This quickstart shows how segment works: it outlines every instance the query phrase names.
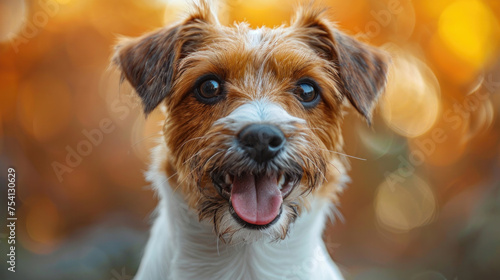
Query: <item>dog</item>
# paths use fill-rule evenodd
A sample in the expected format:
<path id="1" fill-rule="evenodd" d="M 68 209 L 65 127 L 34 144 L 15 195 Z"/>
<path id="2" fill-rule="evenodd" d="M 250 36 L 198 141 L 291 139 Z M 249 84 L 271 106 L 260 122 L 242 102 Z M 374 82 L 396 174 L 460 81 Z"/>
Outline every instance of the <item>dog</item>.
<path id="1" fill-rule="evenodd" d="M 309 5 L 299 8 L 291 24 L 271 29 L 264 27 L 252 29 L 244 22 L 230 27 L 221 25 L 210 2 L 203 1 L 193 5 L 191 12 L 181 21 L 134 39 L 127 39 L 118 43 L 113 60 L 122 73 L 122 81 L 126 79 L 134 88 L 141 100 L 145 115 L 162 106 L 165 117 L 159 145 L 152 150 L 152 163 L 145 176 L 159 196 L 154 225 L 135 279 L 343 279 L 341 272 L 329 256 L 322 238 L 324 224 L 338 202 L 338 196 L 348 180 L 348 162 L 343 153 L 342 122 L 346 106 L 352 106 L 369 124 L 378 98 L 385 88 L 389 58 L 384 52 L 360 42 L 340 31 L 329 20 L 324 9 Z"/>

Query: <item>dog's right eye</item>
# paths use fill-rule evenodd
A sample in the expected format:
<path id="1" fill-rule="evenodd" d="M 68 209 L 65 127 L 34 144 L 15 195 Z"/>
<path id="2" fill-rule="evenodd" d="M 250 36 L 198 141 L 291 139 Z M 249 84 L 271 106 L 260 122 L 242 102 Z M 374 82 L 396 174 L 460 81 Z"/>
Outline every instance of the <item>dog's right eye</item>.
<path id="1" fill-rule="evenodd" d="M 200 85 L 199 91 L 200 95 L 204 98 L 211 98 L 215 97 L 219 94 L 220 90 L 220 85 L 217 81 L 213 80 L 209 80 L 204 82 Z"/>
<path id="2" fill-rule="evenodd" d="M 222 92 L 222 85 L 219 79 L 213 76 L 209 76 L 202 79 L 196 83 L 197 85 L 195 88 L 195 97 L 201 102 L 207 104 L 212 104 L 217 102 L 223 97 Z"/>

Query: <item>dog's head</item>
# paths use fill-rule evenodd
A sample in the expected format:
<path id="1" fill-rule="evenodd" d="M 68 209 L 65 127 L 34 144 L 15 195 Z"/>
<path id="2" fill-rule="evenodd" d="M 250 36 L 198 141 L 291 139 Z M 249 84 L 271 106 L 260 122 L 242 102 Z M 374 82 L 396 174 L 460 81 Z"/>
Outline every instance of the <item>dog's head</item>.
<path id="1" fill-rule="evenodd" d="M 326 180 L 333 184 L 343 170 L 336 153 L 342 150 L 341 124 L 345 97 L 369 123 L 374 105 L 386 82 L 387 59 L 382 53 L 340 32 L 327 19 L 323 11 L 310 7 L 300 9 L 291 25 L 273 29 L 261 28 L 254 30 L 243 24 L 227 27 L 221 25 L 206 3 L 202 2 L 186 19 L 179 23 L 122 43 L 117 48 L 114 60 L 141 98 L 146 115 L 163 102 L 167 110 L 164 128 L 164 139 L 169 152 L 165 170 L 175 188 L 179 188 L 191 208 L 198 212 L 200 219 L 213 222 L 216 233 L 225 241 L 246 240 L 266 235 L 276 239 L 285 238 L 290 224 L 299 216 L 310 197 L 336 191 L 327 187 Z"/>

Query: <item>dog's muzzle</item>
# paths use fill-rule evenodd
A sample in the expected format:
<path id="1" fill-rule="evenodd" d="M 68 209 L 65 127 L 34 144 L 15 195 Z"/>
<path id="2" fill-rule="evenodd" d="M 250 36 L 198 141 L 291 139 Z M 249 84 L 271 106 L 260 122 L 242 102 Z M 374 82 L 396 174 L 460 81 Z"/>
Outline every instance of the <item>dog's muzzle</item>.
<path id="1" fill-rule="evenodd" d="M 302 174 L 301 170 L 296 165 L 293 169 L 290 166 L 268 170 L 264 169 L 256 170 L 255 168 L 239 169 L 229 167 L 223 171 L 219 170 L 213 177 L 214 184 L 220 195 L 229 201 L 232 214 L 242 224 L 251 228 L 262 228 L 270 225 L 279 218 L 284 199 L 300 181 Z M 287 140 L 281 129 L 274 125 L 257 123 L 244 126 L 236 136 L 237 143 L 245 158 L 254 161 L 254 166 L 265 166 L 276 160 L 280 153 L 284 150 Z"/>

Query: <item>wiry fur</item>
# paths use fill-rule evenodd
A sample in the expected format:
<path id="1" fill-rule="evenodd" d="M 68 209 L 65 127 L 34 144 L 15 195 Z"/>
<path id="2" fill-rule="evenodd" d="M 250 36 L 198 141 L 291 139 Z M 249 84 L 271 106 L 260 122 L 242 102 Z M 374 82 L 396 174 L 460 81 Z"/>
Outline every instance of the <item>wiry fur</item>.
<path id="1" fill-rule="evenodd" d="M 142 100 L 146 115 L 159 105 L 164 106 L 166 117 L 160 144 L 153 152 L 154 161 L 147 175 L 160 197 L 155 223 L 136 279 L 342 279 L 340 273 L 329 257 L 321 238 L 325 219 L 345 181 L 347 161 L 341 155 L 343 143 L 341 128 L 345 96 L 368 122 L 376 100 L 385 85 L 386 59 L 384 55 L 338 31 L 327 19 L 323 10 L 309 6 L 300 10 L 289 27 L 251 29 L 244 23 L 229 27 L 220 25 L 209 5 L 202 0 L 183 21 L 118 45 L 114 61 L 121 68 L 123 75 L 134 87 Z M 283 174 L 296 186 L 282 199 L 281 212 L 271 224 L 258 230 L 248 228 L 235 219 L 231 203 L 216 190 L 216 179 L 226 174 L 266 174 Z M 238 144 L 237 135 L 248 124 L 272 124 L 284 133 L 286 144 L 277 156 L 263 163 L 251 160 Z M 208 74 L 219 77 L 223 91 L 218 102 L 207 104 L 197 99 L 194 94 L 196 82 Z M 298 82 L 305 78 L 315 80 L 321 97 L 320 103 L 311 108 L 304 107 L 292 92 Z"/>
<path id="2" fill-rule="evenodd" d="M 288 231 L 288 227 L 297 217 L 305 203 L 301 192 L 309 191 L 323 181 L 322 173 L 326 168 L 324 151 L 311 147 L 315 140 L 309 137 L 309 131 L 304 129 L 305 120 L 292 116 L 278 106 L 265 100 L 256 100 L 240 106 L 227 116 L 216 121 L 213 126 L 213 130 L 207 133 L 207 141 L 205 148 L 201 150 L 198 157 L 194 157 L 187 162 L 192 164 L 192 169 L 199 173 L 195 174 L 196 180 L 203 180 L 202 175 L 222 171 L 232 173 L 252 172 L 257 173 L 271 173 L 275 171 L 284 170 L 297 176 L 302 176 L 303 186 L 309 186 L 309 188 L 295 188 L 285 200 L 283 212 L 280 219 L 269 229 L 276 233 L 267 235 L 277 239 L 284 239 Z M 258 164 L 246 156 L 245 152 L 238 148 L 234 140 L 236 134 L 249 123 L 271 123 L 278 126 L 287 137 L 287 147 L 274 159 L 264 164 Z M 235 234 L 242 230 L 241 226 L 234 223 L 232 217 L 225 215 L 228 211 L 226 201 L 221 201 L 218 195 L 212 198 L 208 193 L 209 198 L 200 205 L 201 219 L 207 218 L 214 221 L 215 230 L 224 242 L 231 242 Z M 220 130 L 227 130 L 223 134 Z M 209 159 L 204 161 L 198 158 Z M 260 237 L 260 233 L 256 235 Z"/>
<path id="3" fill-rule="evenodd" d="M 135 279 L 167 280 L 174 279 L 230 280 L 237 279 L 312 279 L 339 280 L 343 279 L 337 267 L 331 260 L 321 237 L 326 218 L 330 211 L 331 203 L 327 197 L 318 197 L 313 199 L 311 210 L 299 217 L 293 225 L 287 238 L 281 241 L 270 241 L 264 237 L 274 234 L 266 232 L 254 232 L 262 236 L 252 242 L 241 242 L 237 244 L 227 244 L 223 242 L 214 234 L 213 227 L 210 221 L 204 220 L 200 221 L 196 212 L 187 205 L 182 195 L 171 187 L 164 171 L 167 151 L 165 145 L 160 145 L 152 151 L 154 161 L 146 175 L 159 195 L 160 201 L 157 210 L 157 215 L 141 265 Z"/>

